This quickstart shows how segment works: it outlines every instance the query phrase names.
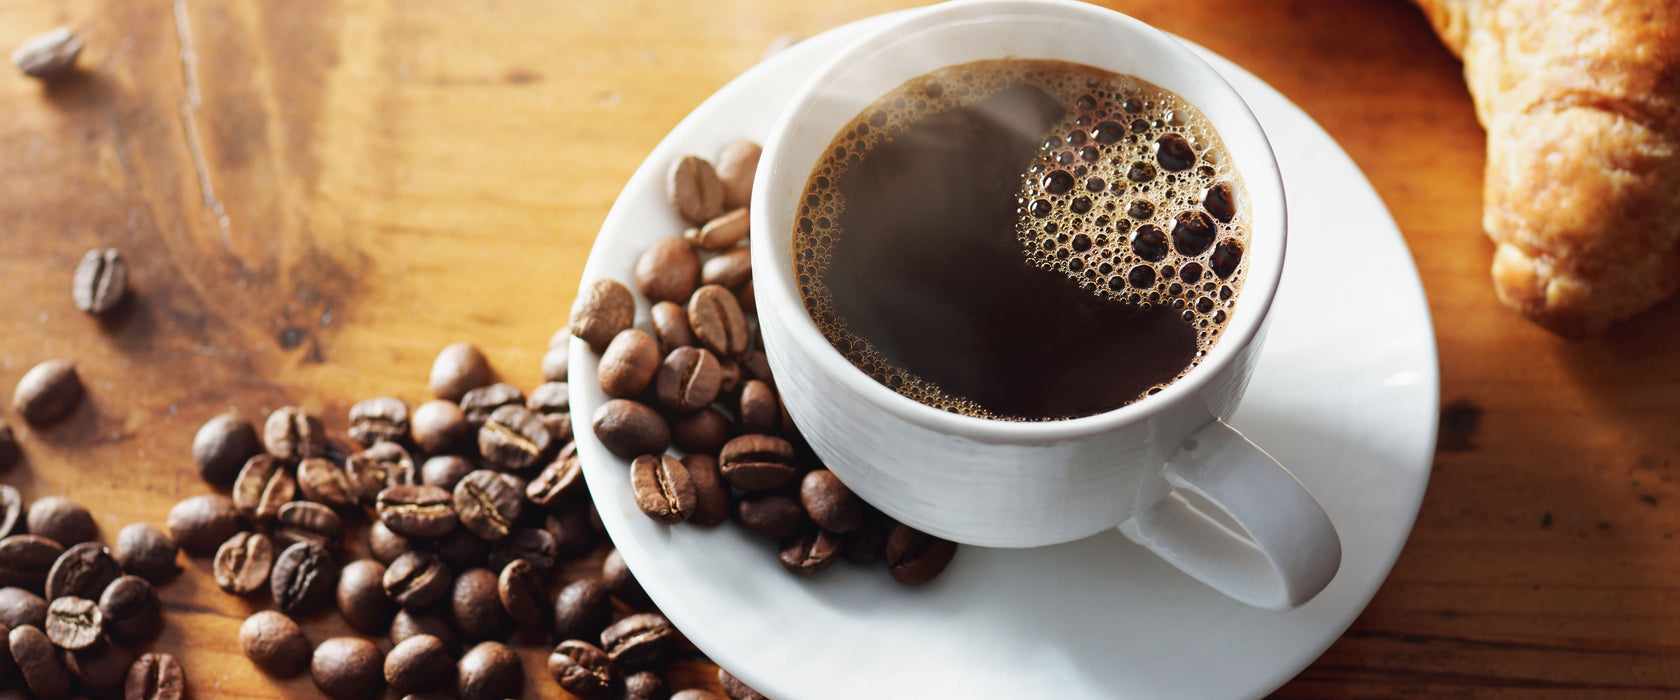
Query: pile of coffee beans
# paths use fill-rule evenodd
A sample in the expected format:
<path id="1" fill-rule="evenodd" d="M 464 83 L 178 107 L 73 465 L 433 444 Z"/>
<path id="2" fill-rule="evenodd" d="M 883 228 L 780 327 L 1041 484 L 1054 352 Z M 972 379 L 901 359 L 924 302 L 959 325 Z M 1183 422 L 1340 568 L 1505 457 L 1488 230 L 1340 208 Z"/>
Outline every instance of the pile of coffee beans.
<path id="1" fill-rule="evenodd" d="M 675 161 L 668 174 L 668 195 L 677 215 L 692 226 L 680 236 L 661 240 L 643 252 L 634 270 L 635 286 L 650 303 L 651 329 L 633 328 L 638 301 L 627 285 L 612 279 L 598 280 L 582 292 L 571 310 L 570 331 L 600 354 L 598 381 L 609 399 L 591 417 L 594 433 L 613 454 L 631 461 L 629 474 L 636 503 L 649 518 L 668 524 L 685 522 L 708 527 L 730 520 L 752 533 L 779 541 L 782 567 L 797 575 L 813 575 L 844 559 L 863 566 L 884 560 L 893 578 L 906 585 L 927 584 L 947 568 L 956 545 L 892 521 L 851 492 L 810 450 L 782 406 L 762 346 L 755 316 L 747 206 L 760 148 L 747 140 L 726 146 L 716 166 L 693 154 Z M 685 453 L 680 459 L 666 454 L 671 446 Z"/>
<path id="2" fill-rule="evenodd" d="M 176 542 L 168 535 L 145 523 L 129 524 L 119 532 L 113 549 L 99 543 L 100 532 L 91 513 L 81 505 L 59 496 L 42 497 L 25 507 L 20 492 L 10 485 L 0 485 L 0 689 L 27 689 L 37 700 L 60 700 L 79 694 L 94 697 L 122 696 L 132 700 L 180 700 L 185 689 L 181 666 L 170 654 L 144 653 L 137 658 L 131 648 L 155 637 L 163 623 L 161 604 L 153 588 L 178 574 Z"/>
<path id="3" fill-rule="evenodd" d="M 526 677 L 512 645 L 552 648 L 547 668 L 561 687 L 579 698 L 671 698 L 663 669 L 684 643 L 670 622 L 656 612 L 615 551 L 607 551 L 600 575 L 579 577 L 569 564 L 600 555 L 605 533 L 589 501 L 572 438 L 563 331 L 543 364 L 546 383 L 528 392 L 499 381 L 481 350 L 465 343 L 441 350 L 428 379 L 433 398 L 413 407 L 397 397 L 375 397 L 349 408 L 347 441 L 328 435 L 320 418 L 295 405 L 274 410 L 258 425 L 231 411 L 205 422 L 193 441 L 193 456 L 203 480 L 226 491 L 189 497 L 175 506 L 167 522 L 188 555 L 209 558 L 216 584 L 229 594 L 268 599 L 273 606 L 249 617 L 240 628 L 240 648 L 259 670 L 276 678 L 308 674 L 320 691 L 335 699 L 378 697 L 388 688 L 401 696 L 499 700 L 523 695 Z M 333 608 L 359 634 L 312 641 L 299 620 Z M 742 689 L 730 697 L 762 697 Z"/>

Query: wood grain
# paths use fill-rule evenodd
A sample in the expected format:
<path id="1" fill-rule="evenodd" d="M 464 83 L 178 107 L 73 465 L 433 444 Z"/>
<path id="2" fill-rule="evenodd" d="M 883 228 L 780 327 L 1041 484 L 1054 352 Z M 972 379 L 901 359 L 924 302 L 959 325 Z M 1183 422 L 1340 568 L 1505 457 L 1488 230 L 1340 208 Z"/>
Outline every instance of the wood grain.
<path id="1" fill-rule="evenodd" d="M 75 358 L 90 396 L 67 422 L 41 431 L 18 426 L 27 461 L 2 477 L 32 497 L 61 492 L 98 509 L 107 539 L 129 521 L 161 522 L 175 500 L 207 490 L 192 470 L 188 447 L 199 423 L 230 406 L 254 416 L 293 402 L 320 414 L 337 435 L 354 400 L 383 393 L 420 401 L 432 355 L 450 341 L 473 339 L 510 383 L 534 387 L 547 336 L 562 324 L 595 231 L 635 165 L 679 119 L 788 32 L 803 36 L 910 3 L 905 1 L 723 0 L 714 3 L 383 0 L 153 0 L 6 0 L 0 3 L 0 47 L 62 23 L 78 27 L 88 43 L 76 78 L 47 88 L 7 71 L 0 84 L 0 388 L 46 357 Z M 1602 339 L 1570 344 L 1531 325 L 1497 303 L 1486 275 L 1492 247 L 1479 230 L 1484 141 L 1454 60 L 1438 44 L 1418 11 L 1402 1 L 1113 0 L 1108 4 L 1222 53 L 1272 84 L 1322 124 L 1365 171 L 1393 212 L 1420 268 L 1437 328 L 1445 409 L 1436 469 L 1413 535 L 1388 582 L 1346 635 L 1277 697 L 1668 697 L 1680 693 L 1680 561 L 1675 555 L 1680 493 L 1680 304 L 1671 301 Z M 171 625 L 154 646 L 182 655 L 196 699 L 316 695 L 306 679 L 276 684 L 253 671 L 232 646 L 240 620 L 255 604 L 220 594 L 200 560 L 163 591 Z M 84 250 L 115 245 L 131 260 L 135 301 L 115 320 L 100 323 L 73 308 L 69 274 Z M 701 660 L 674 670 L 677 685 L 716 685 Z M 537 663 L 530 663 L 528 698 L 559 693 Z M 325 619 L 312 632 L 343 632 Z"/>

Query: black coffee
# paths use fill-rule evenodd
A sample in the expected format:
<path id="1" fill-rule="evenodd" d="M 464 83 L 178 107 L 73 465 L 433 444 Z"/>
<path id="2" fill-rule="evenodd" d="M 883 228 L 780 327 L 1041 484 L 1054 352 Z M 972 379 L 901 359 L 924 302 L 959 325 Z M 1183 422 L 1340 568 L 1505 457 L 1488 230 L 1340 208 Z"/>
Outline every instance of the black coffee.
<path id="1" fill-rule="evenodd" d="M 1060 61 L 998 60 L 953 66 L 909 81 L 865 109 L 837 136 L 807 182 L 794 233 L 795 265 L 804 302 L 825 335 L 851 362 L 906 397 L 946 410 L 992 419 L 1052 420 L 1106 412 L 1159 390 L 1194 368 L 1225 328 L 1243 276 L 1248 220 L 1244 188 L 1216 133 L 1201 113 L 1175 94 L 1136 78 Z"/>

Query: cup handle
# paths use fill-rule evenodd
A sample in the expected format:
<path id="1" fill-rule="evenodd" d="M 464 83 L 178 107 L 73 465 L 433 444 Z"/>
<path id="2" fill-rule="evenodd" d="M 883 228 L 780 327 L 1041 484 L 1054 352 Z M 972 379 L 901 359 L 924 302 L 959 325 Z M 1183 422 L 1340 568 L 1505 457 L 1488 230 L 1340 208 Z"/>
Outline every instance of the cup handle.
<path id="1" fill-rule="evenodd" d="M 1217 419 L 1185 440 L 1163 469 L 1167 482 L 1177 490 L 1120 525 L 1121 532 L 1179 569 L 1234 600 L 1261 608 L 1287 611 L 1309 601 L 1327 585 L 1340 567 L 1341 547 L 1336 530 L 1319 504 L 1281 464 L 1224 422 Z M 1214 505 L 1243 531 L 1240 535 L 1204 514 L 1180 495 L 1187 491 Z"/>

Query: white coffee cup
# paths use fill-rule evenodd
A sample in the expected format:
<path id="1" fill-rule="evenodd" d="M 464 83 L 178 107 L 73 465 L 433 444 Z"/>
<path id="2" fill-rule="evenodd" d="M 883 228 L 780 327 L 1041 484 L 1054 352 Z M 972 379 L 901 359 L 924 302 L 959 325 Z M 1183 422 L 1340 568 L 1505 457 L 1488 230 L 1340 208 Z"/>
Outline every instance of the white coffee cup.
<path id="1" fill-rule="evenodd" d="M 1341 557 L 1339 538 L 1321 507 L 1282 466 L 1224 422 L 1240 401 L 1260 348 L 1284 260 L 1286 220 L 1281 178 L 1268 140 L 1243 100 L 1212 68 L 1171 37 L 1137 20 L 1103 8 L 1064 0 L 959 0 L 916 10 L 848 45 L 807 80 L 770 131 L 757 172 L 751 214 L 754 282 L 765 349 L 786 408 L 827 467 L 864 499 L 909 526 L 958 542 L 991 547 L 1035 547 L 1083 538 L 1113 527 L 1190 575 L 1238 601 L 1275 610 L 1295 607 L 1315 596 L 1335 576 Z M 837 133 L 875 99 L 906 81 L 946 66 L 1010 57 L 1065 60 L 1136 76 L 1187 98 L 1211 120 L 1244 182 L 1252 225 L 1245 282 L 1223 335 L 1199 366 L 1155 395 L 1103 414 L 1051 422 L 1013 422 L 969 417 L 935 409 L 891 391 L 854 366 L 827 341 L 808 314 L 794 280 L 791 236 L 798 203 L 812 169 Z"/>

